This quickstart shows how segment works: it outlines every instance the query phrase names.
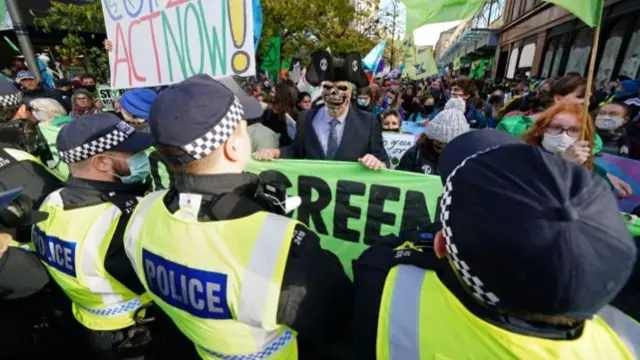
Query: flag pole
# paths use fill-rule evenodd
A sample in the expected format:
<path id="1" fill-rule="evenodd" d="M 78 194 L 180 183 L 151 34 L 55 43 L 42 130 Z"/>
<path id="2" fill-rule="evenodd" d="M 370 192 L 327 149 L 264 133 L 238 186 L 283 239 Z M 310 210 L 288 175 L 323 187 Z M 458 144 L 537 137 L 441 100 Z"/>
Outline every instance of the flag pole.
<path id="1" fill-rule="evenodd" d="M 603 1 L 600 7 L 599 12 L 599 22 L 597 26 L 594 31 L 593 41 L 590 60 L 584 101 L 583 116 L 582 122 L 586 126 L 582 126 L 580 140 L 583 140 L 585 135 L 587 122 L 589 119 L 589 109 L 595 73 L 595 68 L 596 60 L 598 52 L 599 41 L 603 15 L 604 1 Z"/>

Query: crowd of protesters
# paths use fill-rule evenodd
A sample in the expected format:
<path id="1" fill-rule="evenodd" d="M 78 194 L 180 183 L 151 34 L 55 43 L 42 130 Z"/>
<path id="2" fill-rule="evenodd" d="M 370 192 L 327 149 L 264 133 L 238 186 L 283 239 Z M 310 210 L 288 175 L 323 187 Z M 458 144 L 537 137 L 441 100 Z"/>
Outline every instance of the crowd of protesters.
<path id="1" fill-rule="evenodd" d="M 202 225 L 201 237 L 230 232 L 227 222 L 251 220 L 233 231 L 260 227 L 256 215 L 263 210 L 240 211 L 239 199 L 258 180 L 243 172 L 250 156 L 263 161 L 281 158 L 358 162 L 372 173 L 392 166 L 383 144 L 384 133 L 401 133 L 407 124 L 425 127 L 413 146 L 402 156 L 396 170 L 440 177 L 445 188 L 440 208 L 444 212 L 428 235 L 433 253 L 425 254 L 423 245 L 396 236 L 374 245 L 355 262 L 355 283 L 350 282 L 333 253 L 321 249 L 319 237 L 303 224 L 287 225 L 285 244 L 292 243 L 279 259 L 285 279 L 278 279 L 269 304 L 282 343 L 298 336 L 301 358 L 371 359 L 402 347 L 401 354 L 416 354 L 425 334 L 411 334 L 409 343 L 393 341 L 390 336 L 399 313 L 439 307 L 432 315 L 456 314 L 470 319 L 461 330 L 480 319 L 503 330 L 484 331 L 507 342 L 501 332 L 565 341 L 577 360 L 590 351 L 587 347 L 571 348 L 583 332 L 588 343 L 602 335 L 603 353 L 629 353 L 614 335 L 621 330 L 611 321 L 612 331 L 594 316 L 611 303 L 638 321 L 636 248 L 626 232 L 611 192 L 622 198 L 632 195 L 631 186 L 597 165 L 594 159 L 604 153 L 640 160 L 640 80 L 621 78 L 594 92 L 588 114 L 583 109 L 588 83 L 582 75 L 570 73 L 556 79 L 527 79 L 520 75 L 517 81 L 492 83 L 451 74 L 414 81 L 387 79 L 358 88 L 346 78 L 323 80 L 319 94 L 299 90 L 297 84 L 285 79 L 227 77 L 218 81 L 201 74 L 166 89 L 133 89 L 115 98 L 108 112 L 95 90 L 101 81 L 90 74 L 56 82 L 55 90 L 41 83 L 30 70 L 20 70 L 11 81 L 0 84 L 0 97 L 21 99 L 4 114 L 1 122 L 20 121 L 38 125 L 54 158 L 42 158 L 51 173 L 67 181 L 66 188 L 94 187 L 108 183 L 109 194 L 135 188 L 128 210 L 153 186 L 145 181 L 159 171 L 150 164 L 157 155 L 171 173 L 168 196 L 154 205 L 168 209 L 138 221 L 158 220 L 147 228 L 149 242 L 167 236 L 165 258 L 177 257 L 181 246 L 171 237 Z M 197 344 L 198 357 L 213 356 L 200 342 L 230 351 L 212 358 L 232 358 L 240 348 L 233 340 L 218 342 L 199 333 L 219 329 L 216 321 L 183 326 L 198 315 L 176 312 L 176 293 L 171 300 L 154 299 L 168 314 L 161 328 L 176 336 L 163 345 L 173 347 L 174 341 Z M 106 130 L 147 139 L 137 148 L 92 149 L 70 157 L 68 153 L 89 146 L 96 132 Z M 402 293 L 407 277 L 422 276 L 436 298 L 418 304 L 419 292 Z M 485 242 L 501 254 L 495 262 L 521 270 L 507 275 L 478 257 Z M 238 106 L 244 111 L 219 143 L 206 141 L 218 124 L 227 122 Z M 459 256 L 481 265 L 473 267 L 508 303 L 501 309 L 495 294 L 484 292 L 482 280 L 469 274 L 470 269 Z M 236 314 L 228 319 L 252 340 L 251 331 L 263 330 L 262 318 L 251 328 Z M 535 213 L 535 220 L 552 229 L 539 235 L 521 219 Z M 526 351 L 515 345 L 494 358 L 525 358 Z M 220 246 L 184 253 L 192 260 L 206 254 L 225 253 Z M 548 240 L 569 240 L 570 251 L 549 250 Z M 0 143 L 17 145 L 30 142 L 4 138 L 16 133 L 0 131 Z M 529 281 L 540 285 L 540 293 L 530 300 L 525 295 Z M 109 344 L 89 344 L 112 356 L 111 346 L 123 340 L 109 339 Z M 209 147 L 201 153 L 189 153 L 194 138 Z M 518 224 L 498 232 L 507 215 L 513 215 Z M 161 234 L 163 218 L 181 230 Z M 83 172 L 73 156 L 82 156 L 93 168 Z M 485 345 L 474 345 L 478 348 L 459 350 L 489 355 Z M 596 227 L 576 222 L 580 211 Z M 442 318 L 430 320 L 442 327 L 455 318 Z M 522 235 L 528 240 L 523 254 L 517 244 Z M 231 255 L 241 259 L 239 246 L 229 246 Z M 464 339 L 476 338 L 477 331 L 467 328 Z M 222 201 L 238 202 L 219 213 Z M 593 194 L 594 202 L 580 195 L 582 188 Z M 57 217 L 78 204 L 65 203 Z M 603 204 L 606 214 L 598 215 L 595 203 Z M 424 321 L 417 313 L 402 321 Z M 102 278 L 125 284 L 114 274 Z M 121 333 L 93 329 L 94 335 Z M 181 125 L 174 120 L 182 113 L 188 114 Z M 271 345 L 248 342 L 258 350 Z M 593 336 L 596 324 L 606 330 Z M 147 283 L 137 294 L 152 291 Z M 278 199 L 274 206 L 284 207 L 285 200 Z M 470 252 L 459 254 L 455 244 Z M 614 351 L 608 340 L 622 348 Z M 554 205 L 541 209 L 541 201 Z M 150 156 L 152 139 L 157 148 Z M 117 203 L 101 197 L 95 201 Z M 257 297 L 238 301 L 263 301 Z M 563 272 L 565 263 L 575 267 Z M 587 277 L 600 281 L 592 286 Z M 535 343 L 532 347 L 554 347 Z M 476 292 L 467 291 L 463 281 Z M 419 307 L 403 306 L 407 301 Z M 137 269 L 128 268 L 135 278 Z M 446 264 L 436 258 L 451 259 Z"/>

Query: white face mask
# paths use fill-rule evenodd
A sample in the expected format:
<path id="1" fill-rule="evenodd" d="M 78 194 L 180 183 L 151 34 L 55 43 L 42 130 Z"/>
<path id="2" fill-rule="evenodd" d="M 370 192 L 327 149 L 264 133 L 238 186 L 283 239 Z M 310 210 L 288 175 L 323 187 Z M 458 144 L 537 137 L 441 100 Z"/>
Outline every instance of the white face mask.
<path id="1" fill-rule="evenodd" d="M 597 115 L 595 123 L 596 127 L 600 130 L 615 130 L 622 126 L 625 120 L 621 117 L 612 117 L 601 115 Z"/>
<path id="2" fill-rule="evenodd" d="M 542 143 L 542 147 L 546 150 L 556 154 L 562 153 L 567 150 L 569 146 L 573 144 L 576 140 L 564 132 L 558 135 L 544 134 Z"/>

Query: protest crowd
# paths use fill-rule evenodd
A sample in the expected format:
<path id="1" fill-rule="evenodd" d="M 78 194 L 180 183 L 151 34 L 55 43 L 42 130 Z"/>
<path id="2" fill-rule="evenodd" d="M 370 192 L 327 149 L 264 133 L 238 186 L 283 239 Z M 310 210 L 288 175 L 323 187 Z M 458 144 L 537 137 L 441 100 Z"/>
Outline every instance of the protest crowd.
<path id="1" fill-rule="evenodd" d="M 544 79 L 520 73 L 513 79 L 471 78 L 449 69 L 419 79 L 403 77 L 401 72 L 368 77 L 362 55 L 353 51 L 341 57 L 321 49 L 311 54 L 298 81 L 258 71 L 252 76 L 213 76 L 205 71 L 157 86 L 128 88 L 101 94 L 105 80 L 89 73 L 48 82 L 22 62 L 0 85 L 0 323 L 0 360 L 55 358 L 70 359 L 390 359 L 560 359 L 597 360 L 640 359 L 640 206 L 632 185 L 603 166 L 603 157 L 640 162 L 640 80 L 621 76 L 600 89 L 580 73 L 568 73 Z M 109 36 L 104 51 L 111 56 L 111 70 L 118 66 L 115 39 Z"/>

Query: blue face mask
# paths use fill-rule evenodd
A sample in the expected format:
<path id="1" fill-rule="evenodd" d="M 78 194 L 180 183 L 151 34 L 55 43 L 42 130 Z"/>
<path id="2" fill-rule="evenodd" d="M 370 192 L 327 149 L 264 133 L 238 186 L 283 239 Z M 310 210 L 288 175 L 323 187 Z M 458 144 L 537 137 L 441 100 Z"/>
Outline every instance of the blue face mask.
<path id="1" fill-rule="evenodd" d="M 130 174 L 126 176 L 116 176 L 120 179 L 122 183 L 127 184 L 132 184 L 141 183 L 145 181 L 150 174 L 150 165 L 148 157 L 145 152 L 141 151 L 141 152 L 136 153 L 126 159 Z"/>
<path id="2" fill-rule="evenodd" d="M 389 97 L 385 97 L 383 102 L 384 106 L 387 106 L 391 104 L 391 99 Z"/>
<path id="3" fill-rule="evenodd" d="M 368 99 L 362 99 L 358 98 L 357 101 L 358 105 L 363 106 L 368 106 L 370 102 L 370 100 Z"/>

